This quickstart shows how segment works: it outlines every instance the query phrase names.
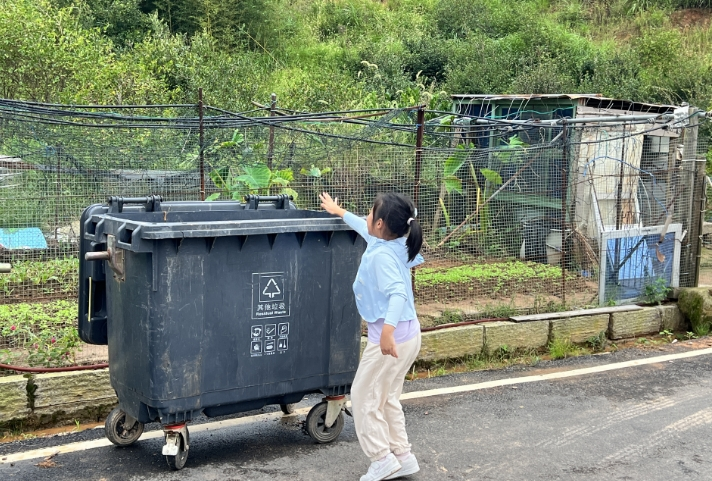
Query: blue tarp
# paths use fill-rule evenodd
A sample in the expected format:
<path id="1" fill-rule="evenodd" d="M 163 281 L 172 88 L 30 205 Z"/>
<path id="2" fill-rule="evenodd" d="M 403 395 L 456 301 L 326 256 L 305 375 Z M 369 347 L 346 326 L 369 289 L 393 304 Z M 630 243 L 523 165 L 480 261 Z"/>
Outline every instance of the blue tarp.
<path id="1" fill-rule="evenodd" d="M 4 229 L 0 228 L 0 246 L 6 249 L 12 250 L 17 249 L 46 249 L 47 245 L 46 240 L 42 232 L 39 228 L 30 228 Z"/>

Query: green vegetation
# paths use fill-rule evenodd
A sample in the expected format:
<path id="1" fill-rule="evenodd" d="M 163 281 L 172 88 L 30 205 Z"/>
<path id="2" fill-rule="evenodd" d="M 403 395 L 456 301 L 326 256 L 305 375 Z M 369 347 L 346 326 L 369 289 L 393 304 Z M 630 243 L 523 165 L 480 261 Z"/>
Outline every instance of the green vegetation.
<path id="1" fill-rule="evenodd" d="M 494 263 L 470 264 L 453 267 L 420 268 L 416 270 L 416 293 L 423 302 L 432 299 L 442 300 L 464 298 L 474 294 L 497 298 L 503 295 L 524 294 L 537 294 L 557 289 L 561 280 L 562 272 L 560 267 L 524 261 L 509 261 Z M 538 302 L 536 307 L 538 312 L 552 312 L 564 309 L 563 305 L 552 302 L 544 303 Z M 500 306 L 487 317 L 506 317 L 514 312 L 514 305 Z M 579 281 L 576 276 L 567 272 L 567 282 L 573 285 Z"/>
<path id="2" fill-rule="evenodd" d="M 453 284 L 481 280 L 497 279 L 504 282 L 509 281 L 518 281 L 527 282 L 539 279 L 561 279 L 562 270 L 558 267 L 530 262 L 513 261 L 500 263 L 469 265 L 465 265 L 446 269 L 434 268 L 422 268 L 417 270 L 416 277 L 416 286 L 431 286 L 439 284 Z"/>
<path id="3" fill-rule="evenodd" d="M 605 331 L 601 331 L 598 335 L 590 337 L 586 339 L 586 345 L 594 352 L 598 352 L 604 350 L 608 342 L 607 337 Z"/>
<path id="4" fill-rule="evenodd" d="M 562 272 L 559 267 L 529 262 L 514 261 L 510 262 L 483 264 L 474 264 L 448 268 L 421 268 L 416 271 L 416 290 L 420 292 L 435 288 L 440 289 L 452 290 L 452 295 L 456 296 L 460 293 L 474 290 L 484 295 L 491 295 L 504 294 L 518 290 L 523 293 L 529 293 L 548 288 L 552 282 L 558 282 L 562 276 Z M 505 310 L 508 314 L 512 309 L 506 308 Z"/>
<path id="5" fill-rule="evenodd" d="M 710 315 L 710 310 L 712 306 L 710 302 L 708 288 L 699 288 L 695 289 L 683 289 L 680 294 L 678 300 L 678 306 L 683 314 L 690 322 L 694 334 L 699 337 L 703 337 L 709 334 L 712 327 L 712 315 Z"/>
<path id="6" fill-rule="evenodd" d="M 384 3 L 367 0 L 107 0 L 0 0 L 0 97 L 78 103 L 133 103 L 196 102 L 198 87 L 204 87 L 208 104 L 239 110 L 252 109 L 251 100 L 265 101 L 276 91 L 280 105 L 311 111 L 410 105 L 423 102 L 432 107 L 447 107 L 448 93 L 599 92 L 609 96 L 652 102 L 687 102 L 709 109 L 712 98 L 712 37 L 709 2 L 702 0 L 392 0 Z"/>
<path id="7" fill-rule="evenodd" d="M 554 360 L 558 359 L 562 359 L 576 355 L 580 349 L 575 345 L 568 339 L 563 339 L 555 338 L 549 343 L 548 348 L 549 353 Z"/>
<path id="8" fill-rule="evenodd" d="M 41 297 L 58 293 L 63 293 L 69 295 L 75 294 L 78 286 L 78 269 L 79 263 L 77 258 L 66 258 L 62 259 L 53 259 L 45 261 L 19 261 L 13 264 L 11 273 L 0 276 L 0 290 L 5 296 L 12 297 L 17 294 L 26 294 L 22 297 Z"/>
<path id="9" fill-rule="evenodd" d="M 41 365 L 48 367 L 72 363 L 80 342 L 76 328 L 77 308 L 76 301 L 61 300 L 48 303 L 31 303 L 0 305 L 0 347 L 0 362 L 12 364 L 18 362 L 25 362 L 31 366 Z"/>
<path id="10" fill-rule="evenodd" d="M 657 278 L 653 281 L 650 281 L 645 284 L 642 299 L 649 304 L 661 304 L 667 297 L 670 290 L 665 279 L 663 278 Z"/>

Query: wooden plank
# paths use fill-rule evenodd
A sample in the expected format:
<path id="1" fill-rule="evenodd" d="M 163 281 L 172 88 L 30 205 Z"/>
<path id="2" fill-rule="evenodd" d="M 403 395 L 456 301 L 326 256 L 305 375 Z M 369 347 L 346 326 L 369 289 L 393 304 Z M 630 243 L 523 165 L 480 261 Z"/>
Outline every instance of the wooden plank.
<path id="1" fill-rule="evenodd" d="M 624 306 L 617 306 L 569 311 L 553 313 L 511 317 L 510 319 L 515 322 L 529 322 L 547 320 L 561 319 L 602 314 L 609 314 L 617 312 L 625 312 L 642 310 L 642 307 L 635 305 L 626 305 Z"/>

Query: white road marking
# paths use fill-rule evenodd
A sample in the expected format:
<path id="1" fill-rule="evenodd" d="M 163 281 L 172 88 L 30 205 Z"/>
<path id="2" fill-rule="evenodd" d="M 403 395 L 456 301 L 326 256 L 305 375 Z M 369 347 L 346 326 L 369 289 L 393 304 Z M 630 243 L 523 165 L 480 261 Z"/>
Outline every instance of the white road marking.
<path id="1" fill-rule="evenodd" d="M 697 350 L 681 353 L 623 362 L 559 372 L 491 381 L 475 384 L 435 389 L 424 391 L 412 392 L 401 395 L 400 401 L 443 395 L 454 394 L 510 385 L 569 378 L 639 366 L 666 362 L 705 355 L 712 354 L 712 347 L 707 349 Z"/>
<path id="2" fill-rule="evenodd" d="M 503 386 L 568 378 L 646 365 L 667 362 L 712 354 L 712 348 L 708 348 L 680 353 L 591 367 L 553 373 L 498 380 L 474 384 L 406 393 L 401 395 L 401 401 L 469 392 Z M 112 445 L 107 439 L 92 440 L 10 454 L 0 458 L 0 464 L 7 464 L 50 456 L 55 453 L 64 454 Z M 190 426 L 190 433 L 215 431 L 241 425 L 263 421 L 278 420 L 284 416 L 281 412 L 276 412 Z M 163 431 L 151 431 L 142 435 L 140 440 L 154 439 L 163 437 Z M 294 415 L 304 415 L 308 413 L 311 407 L 296 409 Z"/>

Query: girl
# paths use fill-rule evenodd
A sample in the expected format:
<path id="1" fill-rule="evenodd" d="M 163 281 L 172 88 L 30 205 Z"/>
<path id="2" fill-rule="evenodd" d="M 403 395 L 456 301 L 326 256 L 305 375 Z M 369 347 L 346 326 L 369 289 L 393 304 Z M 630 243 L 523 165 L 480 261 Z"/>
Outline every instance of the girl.
<path id="1" fill-rule="evenodd" d="M 417 460 L 411 452 L 405 428 L 405 419 L 399 399 L 406 374 L 415 360 L 421 345 L 420 325 L 416 315 L 410 273 L 410 268 L 424 262 L 419 253 L 422 243 L 422 231 L 416 218 L 416 210 L 411 200 L 402 194 L 390 193 L 378 195 L 368 216 L 365 221 L 342 208 L 326 192 L 320 195 L 323 209 L 332 214 L 338 215 L 367 241 L 367 248 L 363 256 L 353 287 L 359 312 L 368 324 L 368 344 L 362 356 L 351 390 L 351 400 L 356 432 L 362 449 L 372 462 L 366 474 L 361 477 L 361 481 L 377 481 L 410 475 L 419 471 Z"/>

